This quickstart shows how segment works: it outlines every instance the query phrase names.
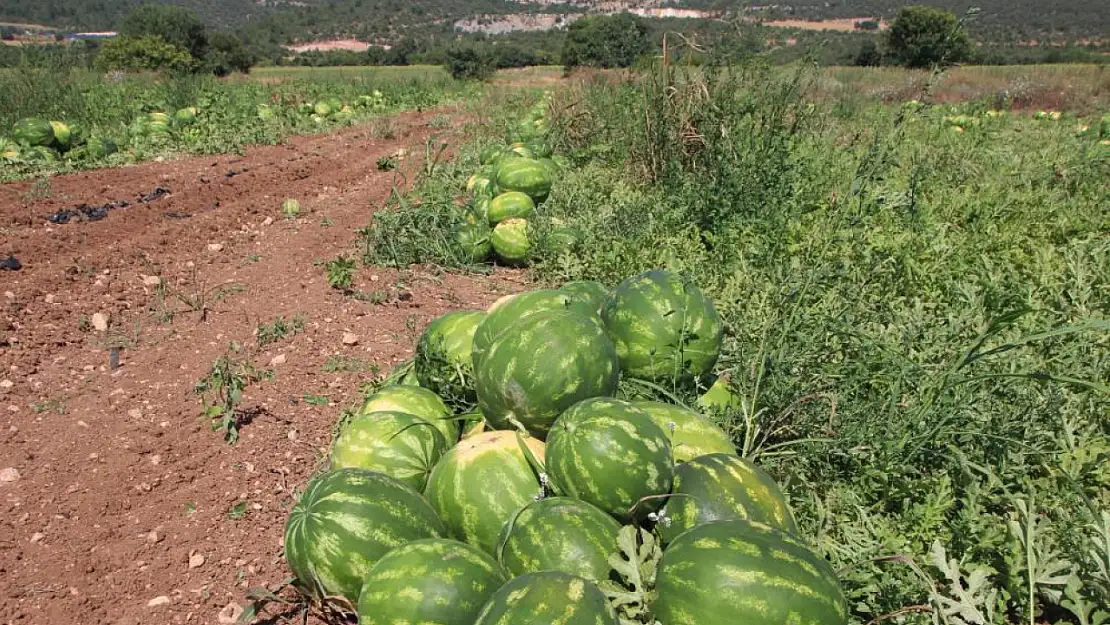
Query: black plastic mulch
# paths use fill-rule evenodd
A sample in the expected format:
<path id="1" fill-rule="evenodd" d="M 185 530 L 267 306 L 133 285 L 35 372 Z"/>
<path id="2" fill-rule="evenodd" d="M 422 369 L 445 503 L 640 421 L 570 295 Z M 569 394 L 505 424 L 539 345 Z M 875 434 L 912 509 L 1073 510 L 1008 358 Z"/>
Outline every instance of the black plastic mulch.
<path id="1" fill-rule="evenodd" d="M 47 218 L 51 223 L 60 225 L 69 223 L 74 217 L 82 221 L 98 221 L 106 217 L 110 211 L 131 206 L 129 201 L 118 201 L 99 205 L 89 205 L 84 203 L 68 209 L 61 209 Z M 163 187 L 157 187 L 150 192 L 139 195 L 137 202 L 141 204 L 147 204 L 158 200 L 170 194 L 170 190 Z"/>

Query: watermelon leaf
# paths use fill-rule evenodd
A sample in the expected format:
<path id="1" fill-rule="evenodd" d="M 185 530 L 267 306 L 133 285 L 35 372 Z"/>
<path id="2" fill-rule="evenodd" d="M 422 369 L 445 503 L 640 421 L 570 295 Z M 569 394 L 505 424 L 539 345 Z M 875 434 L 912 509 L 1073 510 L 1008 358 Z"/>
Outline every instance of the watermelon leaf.
<path id="1" fill-rule="evenodd" d="M 605 580 L 598 585 L 608 598 L 622 625 L 658 624 L 650 610 L 654 595 L 656 574 L 663 551 L 659 542 L 652 533 L 633 525 L 628 525 L 621 529 L 617 540 L 619 551 L 609 557 L 609 564 L 618 575 L 620 582 Z"/>

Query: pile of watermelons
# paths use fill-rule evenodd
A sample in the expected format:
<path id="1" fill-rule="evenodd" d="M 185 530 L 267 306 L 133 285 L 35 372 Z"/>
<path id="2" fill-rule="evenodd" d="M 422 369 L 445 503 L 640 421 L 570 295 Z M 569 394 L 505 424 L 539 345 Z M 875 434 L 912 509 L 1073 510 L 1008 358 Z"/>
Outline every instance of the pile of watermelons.
<path id="1" fill-rule="evenodd" d="M 386 106 L 385 96 L 377 89 L 368 94 L 359 95 L 353 105 L 347 104 L 337 97 L 331 97 L 314 102 L 303 102 L 297 107 L 297 111 L 300 115 L 308 117 L 314 124 L 321 125 L 331 122 L 346 122 L 351 120 L 354 115 L 355 109 L 380 110 Z"/>
<path id="2" fill-rule="evenodd" d="M 548 128 L 546 99 L 531 108 L 514 130 L 513 135 L 520 139 L 507 146 L 488 146 L 480 152 L 480 169 L 466 181 L 466 190 L 472 195 L 464 207 L 465 223 L 456 233 L 456 241 L 467 261 L 477 263 L 488 260 L 492 254 L 503 264 L 518 266 L 527 264 L 535 244 L 535 233 L 531 219 L 547 198 L 555 181 L 568 164 L 562 157 L 554 155 L 542 136 Z M 581 241 L 581 233 L 572 227 L 556 227 L 546 234 L 545 242 L 566 249 Z"/>
<path id="3" fill-rule="evenodd" d="M 111 139 L 88 135 L 80 124 L 52 121 L 36 118 L 25 118 L 14 122 L 9 139 L 0 137 L 0 162 L 39 162 L 48 163 L 56 161 L 61 155 L 72 159 L 93 158 L 101 158 L 117 151 L 116 144 Z"/>
<path id="4" fill-rule="evenodd" d="M 831 566 L 808 547 L 776 482 L 755 464 L 738 456 L 727 432 L 710 417 L 682 405 L 637 399 L 627 388 L 702 389 L 712 378 L 723 334 L 713 303 L 691 282 L 665 270 L 628 277 L 612 291 L 593 281 L 502 297 L 486 311 L 453 312 L 432 321 L 421 334 L 412 366 L 369 397 L 357 414 L 341 424 L 331 451 L 330 470 L 312 479 L 292 510 L 286 526 L 285 555 L 299 588 L 317 601 L 355 611 L 361 625 L 609 625 L 658 622 L 667 625 L 845 624 L 846 600 Z M 695 405 L 703 408 L 739 400 L 718 381 Z"/>

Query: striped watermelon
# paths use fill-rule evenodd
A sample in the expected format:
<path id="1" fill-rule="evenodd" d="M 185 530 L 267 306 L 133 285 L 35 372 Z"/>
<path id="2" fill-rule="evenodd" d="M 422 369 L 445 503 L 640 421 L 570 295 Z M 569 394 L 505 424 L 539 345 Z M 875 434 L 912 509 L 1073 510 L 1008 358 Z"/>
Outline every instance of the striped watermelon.
<path id="1" fill-rule="evenodd" d="M 592 582 L 560 571 L 544 571 L 523 575 L 515 578 L 500 588 L 482 610 L 474 625 L 619 625 L 604 593 Z"/>
<path id="2" fill-rule="evenodd" d="M 673 461 L 670 443 L 664 431 L 643 411 L 623 400 L 608 398 L 592 398 L 575 404 L 559 417 L 548 436 L 546 469 L 556 490 L 560 493 L 586 501 L 625 522 L 641 517 L 663 505 L 662 498 L 640 502 L 643 498 L 668 494 L 672 488 Z M 637 514 L 630 513 L 635 505 Z"/>
<path id="3" fill-rule="evenodd" d="M 566 293 L 554 290 L 539 290 L 506 296 L 496 301 L 487 311 L 487 316 L 477 328 L 474 336 L 472 356 L 475 367 L 479 365 L 481 357 L 492 342 L 503 333 L 505 329 L 522 319 L 542 311 L 567 309 L 572 303 L 571 297 Z"/>
<path id="4" fill-rule="evenodd" d="M 626 279 L 620 284 L 602 310 L 602 318 L 620 356 L 622 371 L 634 378 L 672 383 L 688 382 L 709 373 L 719 357 L 722 340 L 722 329 L 712 302 L 703 295 L 696 285 L 671 272 L 652 271 Z"/>
<path id="5" fill-rule="evenodd" d="M 603 285 L 594 281 L 573 281 L 563 285 L 559 290 L 569 295 L 574 309 L 590 316 L 600 318 L 600 311 L 610 294 L 608 289 Z"/>
<path id="6" fill-rule="evenodd" d="M 656 424 L 663 428 L 671 442 L 675 463 L 681 463 L 706 454 L 721 453 L 736 455 L 735 447 L 727 434 L 718 426 L 703 415 L 676 405 L 651 401 L 638 401 L 633 404 L 648 414 Z"/>
<path id="7" fill-rule="evenodd" d="M 657 599 L 654 604 L 655 618 L 667 625 L 781 625 L 787 623 L 808 623 L 824 625 L 841 625 L 847 622 L 847 609 L 844 595 L 831 566 L 794 536 L 760 524 L 736 520 L 716 522 L 700 526 L 681 535 L 665 550 L 656 578 Z"/>
<path id="8" fill-rule="evenodd" d="M 419 492 L 423 490 L 431 470 L 448 448 L 442 435 L 432 424 L 415 415 L 399 412 L 374 412 L 357 416 L 347 423 L 333 444 L 331 458 L 331 469 L 356 468 L 379 472 L 399 480 Z"/>
<path id="9" fill-rule="evenodd" d="M 366 577 L 358 603 L 359 625 L 471 625 L 492 594 L 508 580 L 504 571 L 489 555 L 473 547 L 454 540 L 433 538 L 416 541 L 390 551 L 375 564 Z"/>
<path id="10" fill-rule="evenodd" d="M 455 241 L 462 253 L 463 260 L 469 263 L 481 263 L 488 259 L 492 251 L 492 246 L 490 239 L 492 232 L 485 224 L 475 223 L 461 227 L 456 233 Z"/>
<path id="11" fill-rule="evenodd" d="M 592 397 L 615 395 L 619 379 L 619 366 L 615 350 L 599 324 L 573 311 L 546 311 L 536 313 L 513 324 L 490 345 L 476 370 L 475 378 L 479 405 L 488 422 L 497 429 L 526 428 L 532 435 L 542 439 L 562 412 L 579 401 Z"/>
<path id="12" fill-rule="evenodd" d="M 446 533 L 443 524 L 422 496 L 399 481 L 382 474 L 358 469 L 345 469 L 321 475 L 312 480 L 292 510 L 286 525 L 284 543 L 286 560 L 301 586 L 317 598 L 341 594 L 352 602 L 357 602 L 364 578 L 378 560 L 394 548 L 418 539 L 440 537 Z"/>
<path id="13" fill-rule="evenodd" d="M 490 242 L 496 255 L 500 260 L 509 265 L 524 265 L 528 260 L 531 250 L 531 244 L 529 232 L 529 224 L 527 220 L 522 218 L 509 218 L 498 223 L 490 235 Z"/>
<path id="14" fill-rule="evenodd" d="M 535 470 L 522 451 L 520 439 L 515 432 L 496 431 L 477 434 L 461 441 L 444 455 L 432 471 L 425 492 L 426 497 L 443 520 L 452 536 L 493 554 L 503 525 L 516 511 L 536 498 L 541 492 L 541 486 Z M 535 439 L 525 437 L 524 442 L 537 462 L 543 462 L 545 444 Z"/>
<path id="15" fill-rule="evenodd" d="M 676 467 L 672 492 L 678 496 L 670 498 L 663 510 L 670 523 L 660 526 L 661 534 L 665 541 L 670 541 L 688 529 L 714 521 L 739 519 L 759 522 L 786 532 L 797 533 L 797 526 L 782 491 L 773 478 L 749 460 L 739 458 L 733 454 L 715 453 L 698 457 Z"/>
<path id="16" fill-rule="evenodd" d="M 452 419 L 452 412 L 434 392 L 416 385 L 409 385 L 406 375 L 398 385 L 384 388 L 370 397 L 359 411 L 359 415 L 383 411 L 397 411 L 415 415 L 435 425 L 449 446 L 455 443 L 459 436 L 459 424 Z M 417 378 L 411 381 L 419 382 Z"/>
<path id="17" fill-rule="evenodd" d="M 617 538 L 621 526 L 605 512 L 586 502 L 564 497 L 553 497 L 540 500 L 527 506 L 509 523 L 503 528 L 500 543 L 500 560 L 509 574 L 515 576 L 543 570 L 554 570 L 572 574 L 593 581 L 608 580 L 611 567 L 608 562 L 609 556 L 618 551 Z"/>
<path id="18" fill-rule="evenodd" d="M 512 191 L 518 191 L 527 194 L 537 203 L 542 203 L 550 192 L 552 185 L 552 179 L 550 174 L 543 164 L 530 158 L 506 158 L 499 161 L 495 173 L 495 183 L 501 192 Z"/>
<path id="19" fill-rule="evenodd" d="M 17 121 L 13 124 L 11 135 L 15 141 L 28 146 L 48 146 L 55 141 L 54 128 L 49 121 L 36 118 L 25 118 Z"/>
<path id="20" fill-rule="evenodd" d="M 531 197 L 526 194 L 516 191 L 510 191 L 496 196 L 489 202 L 487 214 L 490 225 L 494 225 L 511 218 L 529 218 L 535 210 L 535 205 Z"/>
<path id="21" fill-rule="evenodd" d="M 472 402 L 475 397 L 473 387 L 473 369 L 471 357 L 473 338 L 478 326 L 487 315 L 483 311 L 458 311 L 443 315 L 429 323 L 420 337 L 414 362 L 414 369 L 422 386 L 450 400 L 454 399 Z"/>

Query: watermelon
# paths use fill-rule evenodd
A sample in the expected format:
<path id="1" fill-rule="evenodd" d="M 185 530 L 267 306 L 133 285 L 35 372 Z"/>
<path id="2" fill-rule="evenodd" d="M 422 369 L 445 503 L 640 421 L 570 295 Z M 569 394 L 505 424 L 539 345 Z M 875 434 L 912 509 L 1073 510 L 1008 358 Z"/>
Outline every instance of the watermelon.
<path id="1" fill-rule="evenodd" d="M 396 411 L 415 415 L 435 425 L 449 446 L 458 441 L 459 429 L 457 422 L 451 420 L 452 412 L 434 392 L 416 385 L 409 385 L 402 379 L 400 385 L 387 387 L 372 395 L 360 409 L 359 415 L 382 411 Z"/>
<path id="2" fill-rule="evenodd" d="M 493 164 L 500 158 L 503 149 L 499 146 L 491 145 L 480 150 L 479 157 L 479 163 L 484 166 Z"/>
<path id="3" fill-rule="evenodd" d="M 489 202 L 487 215 L 490 225 L 494 225 L 511 218 L 526 218 L 532 215 L 535 209 L 535 205 L 531 197 L 526 194 L 515 191 L 510 191 L 496 196 Z"/>
<path id="4" fill-rule="evenodd" d="M 486 195 L 491 187 L 492 182 L 488 175 L 481 173 L 475 173 L 466 181 L 466 190 L 475 194 L 476 195 Z"/>
<path id="5" fill-rule="evenodd" d="M 509 152 L 524 159 L 534 159 L 536 156 L 531 149 L 530 146 L 523 142 L 516 142 L 509 146 Z"/>
<path id="6" fill-rule="evenodd" d="M 510 265 L 520 265 L 525 264 L 529 256 L 531 248 L 528 231 L 529 227 L 527 220 L 520 218 L 510 218 L 498 223 L 490 236 L 490 242 L 498 258 Z"/>
<path id="7" fill-rule="evenodd" d="M 49 124 L 51 125 L 54 135 L 53 145 L 63 152 L 71 146 L 71 132 L 70 128 L 66 123 L 59 121 L 50 121 Z"/>
<path id="8" fill-rule="evenodd" d="M 478 311 L 455 311 L 439 317 L 427 325 L 419 340 L 413 366 L 421 386 L 449 399 L 456 399 L 473 402 L 475 395 L 473 382 L 474 372 L 471 359 L 472 353 L 473 337 L 479 325 L 486 317 L 486 313 Z"/>
<path id="9" fill-rule="evenodd" d="M 340 112 L 344 107 L 344 103 L 338 98 L 336 97 L 326 98 L 326 103 L 330 110 L 330 115 L 334 115 Z"/>
<path id="10" fill-rule="evenodd" d="M 20 156 L 20 145 L 14 142 L 0 137 L 0 158 L 11 160 L 17 160 Z"/>
<path id="11" fill-rule="evenodd" d="M 454 540 L 433 538 L 415 541 L 390 551 L 375 564 L 366 577 L 358 603 L 359 625 L 472 625 L 489 598 L 507 579 L 501 566 L 485 553 L 473 547 Z"/>
<path id="12" fill-rule="evenodd" d="M 526 574 L 515 578 L 500 588 L 491 598 L 475 621 L 475 625 L 619 625 L 604 593 L 593 582 L 559 571 L 543 571 Z"/>
<path id="13" fill-rule="evenodd" d="M 306 103 L 299 104 L 298 112 L 303 115 L 311 115 L 315 113 L 315 109 L 313 103 Z"/>
<path id="14" fill-rule="evenodd" d="M 55 138 L 53 125 L 48 121 L 36 118 L 26 118 L 16 121 L 12 128 L 12 138 L 19 143 L 29 146 L 49 146 L 54 142 Z"/>
<path id="15" fill-rule="evenodd" d="M 442 537 L 446 532 L 443 524 L 422 496 L 399 481 L 382 474 L 358 469 L 344 469 L 320 475 L 312 480 L 293 508 L 286 525 L 284 542 L 285 556 L 290 568 L 304 589 L 317 599 L 340 594 L 353 602 L 357 602 L 363 581 L 373 565 L 390 550 L 417 539 Z"/>
<path id="16" fill-rule="evenodd" d="M 644 411 L 625 401 L 611 398 L 593 398 L 579 402 L 564 412 L 555 423 L 548 436 L 546 469 L 556 492 L 586 501 L 625 522 L 641 519 L 664 504 L 663 498 L 643 499 L 667 494 L 671 490 L 673 475 L 673 459 L 670 443 L 665 433 Z"/>
<path id="17" fill-rule="evenodd" d="M 44 164 L 51 164 L 56 162 L 58 156 L 56 152 L 50 148 L 45 146 L 30 146 L 22 151 L 22 158 L 28 162 Z"/>
<path id="18" fill-rule="evenodd" d="M 676 467 L 672 494 L 679 495 L 669 499 L 663 510 L 669 521 L 662 525 L 660 532 L 665 541 L 670 541 L 685 531 L 712 521 L 738 519 L 758 522 L 789 533 L 797 533 L 797 525 L 781 490 L 773 478 L 749 460 L 727 453 L 713 453 L 695 458 Z"/>
<path id="19" fill-rule="evenodd" d="M 475 370 L 478 402 L 489 423 L 499 429 L 526 428 L 532 435 L 542 439 L 562 412 L 583 399 L 614 395 L 619 381 L 619 366 L 615 350 L 601 326 L 585 316 L 573 311 L 543 311 L 529 316 L 508 327 L 502 335 L 491 343 Z"/>
<path id="20" fill-rule="evenodd" d="M 198 109 L 197 107 L 185 107 L 177 110 L 174 114 L 174 120 L 178 126 L 188 126 L 193 124 L 197 121 Z"/>
<path id="21" fill-rule="evenodd" d="M 698 398 L 696 402 L 697 406 L 704 410 L 715 412 L 733 412 L 742 408 L 742 399 L 731 390 L 728 378 L 724 376 L 719 376 L 705 393 Z"/>
<path id="22" fill-rule="evenodd" d="M 413 414 L 394 412 L 375 412 L 354 417 L 342 430 L 333 443 L 331 457 L 331 469 L 356 468 L 379 472 L 399 480 L 415 490 L 423 491 L 432 468 L 446 451 L 448 446 L 442 434 L 429 422 Z"/>
<path id="23" fill-rule="evenodd" d="M 444 455 L 432 471 L 424 494 L 445 524 L 452 536 L 494 555 L 502 527 L 515 512 L 541 494 L 542 488 L 535 469 L 522 450 L 522 441 L 537 462 L 543 462 L 544 444 L 536 439 L 518 436 L 515 432 L 497 431 L 478 434 L 461 441 Z"/>
<path id="24" fill-rule="evenodd" d="M 565 226 L 552 229 L 547 235 L 545 242 L 547 249 L 554 251 L 562 251 L 573 252 L 581 245 L 584 238 L 584 234 L 576 228 Z"/>
<path id="25" fill-rule="evenodd" d="M 620 284 L 602 310 L 602 318 L 620 356 L 622 371 L 631 377 L 674 384 L 684 383 L 708 374 L 719 357 L 722 341 L 722 328 L 712 302 L 702 294 L 696 285 L 671 272 L 658 270 L 630 277 Z"/>
<path id="26" fill-rule="evenodd" d="M 148 114 L 148 120 L 153 123 L 156 122 L 162 124 L 170 124 L 172 120 L 171 119 L 170 115 L 164 112 L 156 111 Z"/>
<path id="27" fill-rule="evenodd" d="M 486 261 L 493 249 L 490 241 L 491 231 L 484 223 L 463 226 L 456 233 L 456 242 L 461 250 L 463 261 L 470 263 L 480 263 Z"/>
<path id="28" fill-rule="evenodd" d="M 729 625 L 735 623 L 750 625 L 780 625 L 786 623 L 810 623 L 824 625 L 842 625 L 848 622 L 845 597 L 834 572 L 828 562 L 814 553 L 796 537 L 757 523 L 733 520 L 710 523 L 688 531 L 674 540 L 664 552 L 656 577 L 657 598 L 654 604 L 654 617 L 666 625 Z"/>
<path id="29" fill-rule="evenodd" d="M 603 285 L 594 281 L 583 280 L 569 282 L 560 287 L 559 291 L 566 293 L 571 299 L 571 307 L 575 310 L 596 318 L 600 319 L 600 310 L 609 296 L 609 290 Z"/>
<path id="30" fill-rule="evenodd" d="M 496 171 L 495 181 L 496 185 L 502 192 L 517 191 L 527 194 L 537 203 L 541 203 L 549 195 L 552 185 L 552 179 L 550 173 L 540 162 L 527 158 L 512 158 L 499 161 Z"/>
<path id="31" fill-rule="evenodd" d="M 721 453 L 736 455 L 736 450 L 729 436 L 718 426 L 703 415 L 677 405 L 651 401 L 636 401 L 634 405 L 648 414 L 655 423 L 661 427 L 670 439 L 675 462 L 682 463 L 706 454 Z"/>
<path id="32" fill-rule="evenodd" d="M 315 114 L 321 118 L 325 118 L 331 115 L 334 111 L 328 102 L 322 101 L 313 104 L 313 110 Z"/>
<path id="33" fill-rule="evenodd" d="M 93 136 L 88 139 L 85 148 L 86 154 L 91 158 L 102 158 L 115 153 L 118 148 L 113 140 Z"/>
<path id="34" fill-rule="evenodd" d="M 506 296 L 496 301 L 487 311 L 487 316 L 477 329 L 474 336 L 472 357 L 476 368 L 490 344 L 508 328 L 519 320 L 542 311 L 568 309 L 572 303 L 571 297 L 566 293 L 554 290 L 538 290 Z"/>
<path id="35" fill-rule="evenodd" d="M 553 570 L 571 574 L 593 581 L 608 580 L 610 572 L 609 556 L 618 551 L 617 541 L 620 525 L 605 512 L 583 501 L 564 497 L 552 497 L 529 504 L 509 523 L 505 524 L 501 534 L 499 558 L 511 576 L 545 570 Z"/>
<path id="36" fill-rule="evenodd" d="M 78 123 L 70 123 L 68 125 L 70 134 L 69 141 L 69 147 L 75 147 L 85 145 L 88 139 L 88 134 L 84 126 Z"/>

